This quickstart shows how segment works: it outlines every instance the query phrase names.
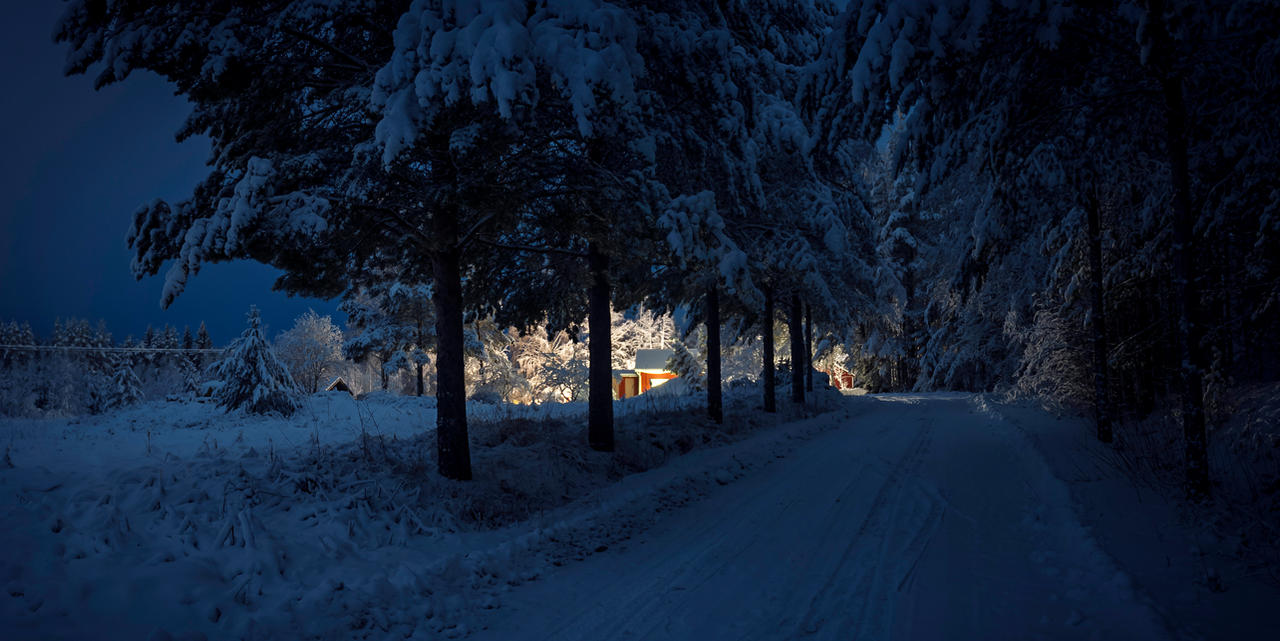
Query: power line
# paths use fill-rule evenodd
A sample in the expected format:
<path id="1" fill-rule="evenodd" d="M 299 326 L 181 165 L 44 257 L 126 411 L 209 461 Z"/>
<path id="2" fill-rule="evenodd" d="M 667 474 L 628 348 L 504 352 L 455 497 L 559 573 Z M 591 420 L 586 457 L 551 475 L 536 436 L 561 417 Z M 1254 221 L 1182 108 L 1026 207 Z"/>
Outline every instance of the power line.
<path id="1" fill-rule="evenodd" d="M 97 347 L 75 346 L 37 345 L 0 345 L 0 350 L 27 351 L 49 351 L 115 353 L 125 353 L 129 354 L 148 353 L 208 354 L 220 354 L 224 350 L 218 349 L 129 347 Z"/>

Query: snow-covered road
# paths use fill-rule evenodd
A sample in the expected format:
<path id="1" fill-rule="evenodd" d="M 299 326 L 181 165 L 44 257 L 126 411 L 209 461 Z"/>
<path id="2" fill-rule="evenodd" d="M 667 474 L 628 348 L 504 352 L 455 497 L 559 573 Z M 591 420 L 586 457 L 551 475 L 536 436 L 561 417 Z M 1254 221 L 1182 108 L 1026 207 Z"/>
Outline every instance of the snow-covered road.
<path id="1" fill-rule="evenodd" d="M 786 457 L 665 516 L 646 532 L 577 563 L 569 563 L 507 593 L 501 608 L 483 614 L 477 639 L 1089 639 L 1162 639 L 1170 636 L 1164 624 L 1075 517 L 1067 489 L 1017 427 L 977 410 L 969 397 L 880 397 L 874 408 L 809 441 Z"/>

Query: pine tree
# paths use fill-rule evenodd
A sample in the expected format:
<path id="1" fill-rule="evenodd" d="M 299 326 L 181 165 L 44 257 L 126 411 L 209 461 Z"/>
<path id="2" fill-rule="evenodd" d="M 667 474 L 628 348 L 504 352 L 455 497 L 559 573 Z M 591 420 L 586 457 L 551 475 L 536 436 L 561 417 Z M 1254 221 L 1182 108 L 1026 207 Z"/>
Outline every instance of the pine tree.
<path id="1" fill-rule="evenodd" d="M 13 346 L 35 346 L 35 337 L 28 323 L 18 324 L 15 320 L 0 324 L 0 345 Z M 24 349 L 6 349 L 0 350 L 0 363 L 6 367 L 16 367 L 23 366 L 34 360 L 35 351 Z"/>
<path id="2" fill-rule="evenodd" d="M 167 371 L 158 375 L 166 378 L 174 369 L 181 369 L 185 361 L 185 356 L 174 351 L 181 347 L 180 338 L 176 328 L 166 323 L 157 337 L 157 347 L 166 351 L 157 354 L 157 365 Z"/>
<path id="3" fill-rule="evenodd" d="M 121 407 L 136 404 L 142 400 L 141 383 L 127 358 L 116 359 L 115 370 L 112 380 L 114 386 L 112 402 L 112 407 Z"/>
<path id="4" fill-rule="evenodd" d="M 425 285 L 409 285 L 390 278 L 350 291 L 339 309 L 347 314 L 347 325 L 355 331 L 348 336 L 342 347 L 345 357 L 358 361 L 372 358 L 377 360 L 381 377 L 381 389 L 387 389 L 390 374 L 403 369 L 415 371 L 417 395 L 422 396 L 426 391 L 426 368 L 431 361 L 430 352 L 435 347 L 435 320 L 430 287 Z"/>
<path id="5" fill-rule="evenodd" d="M 815 303 L 815 319 L 825 323 L 849 309 L 848 242 L 856 210 L 808 152 L 813 142 L 793 98 L 799 71 L 817 48 L 831 10 L 827 2 L 708 3 L 434 2 L 216 3 L 176 0 L 160 11 L 130 2 L 74 4 L 55 36 L 69 45 L 68 70 L 78 74 L 99 66 L 98 85 L 120 81 L 134 70 L 151 70 L 171 81 L 195 109 L 181 135 L 208 134 L 215 149 L 209 175 L 188 200 L 150 203 L 136 213 L 129 237 L 138 276 L 168 268 L 161 300 L 169 305 L 205 263 L 245 258 L 283 269 L 278 286 L 289 292 L 332 296 L 373 284 L 390 273 L 403 282 L 431 283 L 436 339 L 438 465 L 442 475 L 462 480 L 471 476 L 465 401 L 464 318 L 494 318 L 522 329 L 550 317 L 557 330 L 590 317 L 589 443 L 598 449 L 613 449 L 610 306 L 629 307 L 640 295 L 662 290 L 661 309 L 698 301 L 714 286 L 726 319 L 761 316 L 756 279 Z M 652 259 L 665 237 L 678 254 L 686 237 L 709 251 L 687 251 L 657 279 Z M 513 305 L 514 301 L 571 287 L 576 292 Z M 564 271 L 542 259 L 553 254 L 573 259 Z M 667 211 L 688 213 L 663 226 L 654 223 Z"/>
<path id="6" fill-rule="evenodd" d="M 201 350 L 206 350 L 213 349 L 213 343 L 207 329 L 206 324 L 202 321 L 198 329 L 195 347 Z"/>
<path id="7" fill-rule="evenodd" d="M 917 386 L 983 389 L 1002 383 L 1095 407 L 1099 438 L 1109 438 L 1110 407 L 1118 404 L 1141 416 L 1156 410 L 1165 396 L 1181 395 L 1188 482 L 1194 495 L 1209 490 L 1205 434 L 1216 393 L 1237 375 L 1259 376 L 1256 363 L 1274 360 L 1275 349 L 1257 344 L 1240 357 L 1242 344 L 1277 327 L 1280 317 L 1265 299 L 1275 291 L 1276 205 L 1280 144 L 1262 132 L 1274 129 L 1274 101 L 1280 93 L 1279 51 L 1263 42 L 1280 24 L 1280 16 L 1268 2 L 1150 1 L 1120 9 L 1106 4 L 853 1 L 839 19 L 807 90 L 824 125 L 825 151 L 833 154 L 855 139 L 871 145 L 884 135 L 902 150 L 885 177 L 911 176 L 914 204 L 941 217 L 924 252 L 929 266 L 959 265 L 957 277 L 926 285 L 922 323 L 928 325 Z M 864 346 L 867 353 L 897 353 L 872 330 Z"/>
<path id="8" fill-rule="evenodd" d="M 301 406 L 301 392 L 285 366 L 276 356 L 262 332 L 260 313 L 254 305 L 247 314 L 248 328 L 225 349 L 220 360 L 213 365 L 212 373 L 222 384 L 216 394 L 218 404 L 230 410 L 240 408 L 259 414 L 276 412 L 289 416 Z"/>
<path id="9" fill-rule="evenodd" d="M 670 344 L 673 352 L 667 366 L 673 372 L 693 390 L 704 390 L 707 384 L 705 372 L 702 365 L 703 360 L 686 341 L 692 340 L 701 343 L 701 332 L 697 332 L 690 339 L 682 340 L 672 340 Z"/>
<path id="10" fill-rule="evenodd" d="M 493 300 L 466 301 L 462 294 L 464 269 L 493 257 L 475 244 L 477 232 L 508 228 L 532 191 L 560 191 L 547 167 L 578 147 L 565 131 L 584 140 L 608 129 L 611 115 L 635 111 L 632 76 L 641 63 L 630 46 L 633 26 L 612 8 L 573 4 L 487 4 L 472 12 L 450 2 L 404 5 L 354 0 L 327 4 L 244 5 L 211 12 L 204 2 L 175 2 L 159 13 L 128 3 L 112 3 L 95 12 L 78 5 L 63 19 L 56 38 L 70 44 L 69 70 L 78 74 L 101 62 L 100 85 L 121 80 L 130 70 L 151 69 L 174 81 L 196 108 L 183 134 L 206 133 L 214 139 L 215 159 L 210 175 L 189 201 L 154 203 L 137 212 L 130 238 L 138 274 L 153 274 L 173 258 L 161 299 L 168 305 L 205 261 L 249 258 L 283 268 L 280 288 L 330 297 L 344 291 L 374 264 L 398 266 L 412 279 L 432 281 L 438 345 L 437 440 L 440 473 L 453 479 L 471 478 L 465 408 L 463 316 L 468 307 L 487 307 Z M 528 43 L 528 55 L 497 56 L 493 43 Z M 456 44 L 424 58 L 418 50 L 447 40 Z M 190 37 L 191 32 L 227 34 L 215 42 Z M 455 37 L 490 29 L 495 37 Z"/>

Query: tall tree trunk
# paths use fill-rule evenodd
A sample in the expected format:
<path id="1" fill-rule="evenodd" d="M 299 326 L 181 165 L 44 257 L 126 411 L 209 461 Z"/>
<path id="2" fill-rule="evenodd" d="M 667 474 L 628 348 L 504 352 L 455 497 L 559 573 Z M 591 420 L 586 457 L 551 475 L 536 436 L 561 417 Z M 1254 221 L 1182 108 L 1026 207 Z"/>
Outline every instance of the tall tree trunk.
<path id="1" fill-rule="evenodd" d="M 774 331 L 775 302 L 773 288 L 766 286 L 764 290 L 765 304 L 762 326 L 763 334 L 763 371 L 762 375 L 764 392 L 763 410 L 768 413 L 776 413 L 776 379 L 774 345 L 775 340 Z"/>
<path id="2" fill-rule="evenodd" d="M 1090 197 L 1087 207 L 1090 272 L 1090 290 L 1092 310 L 1092 337 L 1094 357 L 1095 417 L 1097 438 L 1104 443 L 1112 443 L 1111 407 L 1109 395 L 1109 371 L 1107 351 L 1108 342 L 1106 329 L 1100 220 L 1100 204 L 1096 198 Z"/>
<path id="3" fill-rule="evenodd" d="M 899 359 L 898 376 L 899 381 L 897 390 L 902 391 L 909 391 L 914 389 L 919 370 L 919 348 L 917 342 L 917 332 L 916 323 L 911 312 L 914 307 L 915 295 L 915 276 L 913 271 L 908 270 L 902 279 L 905 296 L 903 303 L 902 340 L 904 351 L 904 357 Z M 917 254 L 915 250 L 911 250 L 908 255 L 913 262 Z"/>
<path id="4" fill-rule="evenodd" d="M 708 415 L 718 424 L 723 422 L 722 392 L 721 385 L 721 362 L 720 321 L 718 287 L 714 284 L 708 289 L 706 304 L 707 348 L 707 391 Z"/>
<path id="5" fill-rule="evenodd" d="M 419 307 L 415 304 L 415 308 L 419 310 L 416 321 L 417 327 L 416 337 L 418 349 L 425 349 L 425 334 L 423 326 L 423 316 Z M 416 388 L 417 396 L 421 397 L 425 395 L 424 374 L 424 363 L 418 363 L 416 370 Z M 465 380 L 463 394 L 465 399 Z M 462 299 L 459 294 L 459 301 Z"/>
<path id="6" fill-rule="evenodd" d="M 1188 126 L 1182 78 L 1174 68 L 1175 48 L 1164 20 L 1164 3 L 1159 0 L 1150 0 L 1148 4 L 1152 49 L 1151 53 L 1160 81 L 1167 116 L 1166 131 L 1173 192 L 1175 269 L 1174 282 L 1179 300 L 1177 313 L 1181 379 L 1183 400 L 1182 415 L 1185 446 L 1185 459 L 1188 494 L 1195 499 L 1208 497 L 1210 490 L 1207 454 L 1207 437 L 1203 398 L 1202 370 L 1199 347 L 1198 296 L 1195 275 L 1194 215 L 1191 203 L 1188 152 Z"/>
<path id="7" fill-rule="evenodd" d="M 913 354 L 912 339 L 913 334 L 912 321 L 905 312 L 902 324 L 902 341 L 904 352 L 903 357 L 899 358 L 894 369 L 897 380 L 896 391 L 908 391 L 908 382 L 910 378 L 910 368 Z"/>
<path id="8" fill-rule="evenodd" d="M 1158 376 L 1164 364 L 1158 356 L 1169 351 L 1164 349 L 1148 349 L 1141 356 L 1136 378 L 1138 385 L 1138 418 L 1145 418 L 1155 410 L 1156 394 L 1165 392 L 1166 382 L 1163 375 Z M 1168 316 L 1164 303 L 1164 292 L 1160 291 L 1156 297 L 1142 297 L 1143 314 L 1137 319 L 1164 318 Z M 1131 331 L 1125 335 L 1132 336 L 1141 326 L 1140 322 L 1136 327 L 1131 321 Z M 1163 347 L 1163 337 L 1170 334 L 1166 331 L 1161 331 L 1157 344 Z M 1176 332 L 1176 327 L 1171 328 Z"/>
<path id="9" fill-rule="evenodd" d="M 460 252 L 457 246 L 457 220 L 451 212 L 439 212 L 433 217 L 436 236 L 443 247 L 432 254 L 432 263 L 434 280 L 433 299 L 436 315 L 437 349 L 437 443 L 438 465 L 441 474 L 447 478 L 458 480 L 470 480 L 472 476 L 468 444 L 465 388 L 462 289 L 461 285 Z M 419 374 L 419 393 L 422 394 L 422 378 Z"/>
<path id="10" fill-rule="evenodd" d="M 419 362 L 416 367 L 416 388 L 417 396 L 421 397 L 425 395 L 424 372 L 425 364 Z"/>
<path id="11" fill-rule="evenodd" d="M 590 447 L 598 451 L 610 452 L 614 451 L 611 333 L 609 259 L 593 241 L 588 247 L 588 262 L 592 280 L 589 292 L 589 385 L 588 408 L 588 439 Z"/>
<path id="12" fill-rule="evenodd" d="M 804 345 L 801 302 L 798 294 L 792 293 L 790 302 L 788 323 L 789 328 L 792 374 L 792 402 L 799 404 L 803 404 L 805 396 L 804 383 Z"/>
<path id="13" fill-rule="evenodd" d="M 805 387 L 808 392 L 813 392 L 813 349 L 812 345 L 813 337 L 812 310 L 811 305 L 807 301 L 804 305 L 805 324 L 804 347 L 805 367 L 804 371 L 805 381 Z"/>
<path id="14" fill-rule="evenodd" d="M 1219 348 L 1221 361 L 1224 365 L 1233 366 L 1237 364 L 1237 356 L 1240 352 L 1237 342 L 1242 336 L 1254 335 L 1248 329 L 1248 315 L 1240 313 L 1236 310 L 1252 309 L 1238 304 L 1233 285 L 1233 275 L 1238 273 L 1234 258 L 1237 252 L 1234 232 L 1227 232 L 1227 242 L 1218 246 L 1221 252 L 1219 284 L 1222 294 L 1220 305 L 1221 322 L 1230 327 L 1240 327 L 1240 331 L 1219 331 Z"/>
<path id="15" fill-rule="evenodd" d="M 1200 332 L 1196 322 L 1198 295 L 1195 276 L 1195 248 L 1194 229 L 1195 217 L 1191 209 L 1186 133 L 1186 116 L 1181 78 L 1170 77 L 1161 81 L 1169 116 L 1168 133 L 1174 189 L 1176 280 L 1180 300 L 1178 321 L 1183 395 L 1183 423 L 1188 491 L 1195 498 L 1207 497 L 1210 491 L 1207 455 L 1207 437 L 1203 398 L 1202 371 L 1199 346 Z"/>
<path id="16" fill-rule="evenodd" d="M 385 367 L 386 359 L 379 358 L 379 363 L 378 367 L 380 378 L 381 388 L 384 392 L 388 389 L 389 381 L 389 375 Z"/>

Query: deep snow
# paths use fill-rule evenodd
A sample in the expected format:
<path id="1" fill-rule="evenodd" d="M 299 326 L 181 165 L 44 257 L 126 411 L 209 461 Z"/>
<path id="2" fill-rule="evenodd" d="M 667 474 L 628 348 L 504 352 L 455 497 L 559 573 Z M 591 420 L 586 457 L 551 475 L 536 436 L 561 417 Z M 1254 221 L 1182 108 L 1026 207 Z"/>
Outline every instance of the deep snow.
<path id="1" fill-rule="evenodd" d="M 1237 569 L 1173 503 L 1136 488 L 1079 421 L 1059 420 L 1031 408 L 995 405 L 983 397 L 940 393 L 839 399 L 834 411 L 772 427 L 760 423 L 748 403 L 728 418 L 755 427 L 703 445 L 647 471 L 629 474 L 519 522 L 488 526 L 448 521 L 468 491 L 434 480 L 417 487 L 362 465 L 360 425 L 402 445 L 420 437 L 431 409 L 422 400 L 385 398 L 359 405 L 341 396 L 316 396 L 299 419 L 217 417 L 206 405 L 155 405 L 79 422 L 0 421 L 12 467 L 0 464 L 0 514 L 5 524 L 0 560 L 0 629 L 4 638 L 369 638 L 588 639 L 963 638 L 1054 639 L 1277 638 L 1276 587 Z M 479 449 L 495 476 L 504 457 L 531 455 L 508 429 L 477 427 Z M 501 424 L 557 412 L 576 417 L 574 407 L 481 409 Z M 656 420 L 642 437 L 662 441 L 654 431 L 698 433 L 698 411 L 689 409 L 685 425 Z M 545 492 L 569 487 L 537 476 L 533 464 L 502 482 L 526 482 Z M 608 454 L 582 463 L 613 475 Z M 622 422 L 641 405 L 621 403 Z M 449 510 L 432 511 L 432 501 L 453 502 Z"/>

